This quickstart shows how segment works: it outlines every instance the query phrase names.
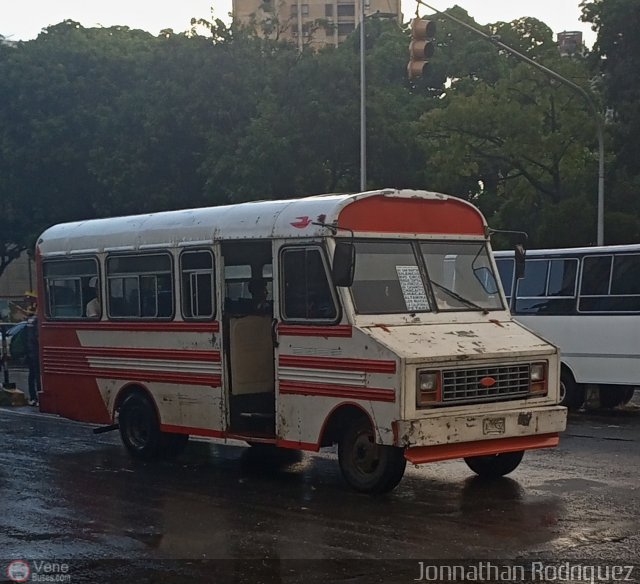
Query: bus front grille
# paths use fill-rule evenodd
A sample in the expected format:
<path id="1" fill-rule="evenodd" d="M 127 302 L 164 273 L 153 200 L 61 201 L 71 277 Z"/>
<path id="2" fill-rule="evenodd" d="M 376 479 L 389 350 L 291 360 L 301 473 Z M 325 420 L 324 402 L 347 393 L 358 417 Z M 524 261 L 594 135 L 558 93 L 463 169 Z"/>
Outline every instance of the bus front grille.
<path id="1" fill-rule="evenodd" d="M 488 402 L 511 398 L 515 399 L 526 396 L 529 392 L 530 368 L 528 364 L 521 364 L 517 365 L 449 370 L 442 373 L 442 396 L 443 402 L 448 404 L 466 402 Z"/>

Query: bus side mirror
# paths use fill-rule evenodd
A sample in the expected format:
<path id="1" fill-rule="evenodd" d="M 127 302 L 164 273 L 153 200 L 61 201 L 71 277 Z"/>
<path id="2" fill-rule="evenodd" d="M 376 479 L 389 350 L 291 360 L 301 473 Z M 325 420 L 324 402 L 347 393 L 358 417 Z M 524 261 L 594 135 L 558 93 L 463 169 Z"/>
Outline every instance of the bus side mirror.
<path id="1" fill-rule="evenodd" d="M 515 265 L 515 273 L 516 279 L 520 279 L 524 278 L 525 274 L 525 270 L 526 250 L 523 244 L 516 244 L 514 249 Z"/>
<path id="2" fill-rule="evenodd" d="M 335 248 L 333 263 L 332 274 L 335 285 L 341 287 L 350 287 L 353 283 L 355 267 L 355 248 L 352 242 L 337 242 Z"/>

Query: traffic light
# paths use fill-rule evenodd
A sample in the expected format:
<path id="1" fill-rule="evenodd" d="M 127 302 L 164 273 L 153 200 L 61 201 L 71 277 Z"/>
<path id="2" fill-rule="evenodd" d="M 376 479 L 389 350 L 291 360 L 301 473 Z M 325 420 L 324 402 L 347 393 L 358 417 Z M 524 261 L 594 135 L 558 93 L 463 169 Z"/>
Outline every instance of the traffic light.
<path id="1" fill-rule="evenodd" d="M 414 80 L 424 75 L 429 59 L 433 56 L 435 49 L 435 45 L 436 21 L 428 20 L 419 18 L 415 18 L 411 23 L 411 42 L 409 48 L 410 59 L 407 70 L 409 79 Z"/>

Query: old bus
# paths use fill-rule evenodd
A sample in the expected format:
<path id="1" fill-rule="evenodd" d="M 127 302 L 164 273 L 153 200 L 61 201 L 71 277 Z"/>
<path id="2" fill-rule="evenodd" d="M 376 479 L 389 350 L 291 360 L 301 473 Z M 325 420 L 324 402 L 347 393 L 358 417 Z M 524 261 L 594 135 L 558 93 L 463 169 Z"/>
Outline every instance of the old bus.
<path id="1" fill-rule="evenodd" d="M 517 320 L 559 346 L 562 358 L 561 373 L 561 402 L 575 410 L 583 405 L 587 388 L 596 389 L 600 407 L 613 407 L 624 404 L 632 399 L 636 385 L 640 384 L 640 354 L 638 350 L 640 334 L 640 244 L 578 248 L 534 250 L 527 251 L 525 277 L 519 280 L 514 277 L 514 252 L 508 251 L 495 252 L 497 266 L 512 312 Z"/>
<path id="2" fill-rule="evenodd" d="M 496 274 L 484 219 L 475 207 L 459 199 L 430 192 L 386 190 L 348 195 L 329 195 L 86 221 L 53 226 L 42 234 L 37 244 L 44 390 L 39 401 L 43 411 L 119 429 L 124 445 L 134 457 L 151 458 L 180 450 L 190 435 L 311 451 L 337 444 L 339 464 L 347 483 L 361 492 L 387 492 L 399 483 L 407 461 L 417 464 L 463 457 L 474 473 L 501 476 L 517 468 L 525 450 L 555 446 L 566 423 L 566 408 L 558 406 L 559 366 L 558 350 L 512 320 Z"/>

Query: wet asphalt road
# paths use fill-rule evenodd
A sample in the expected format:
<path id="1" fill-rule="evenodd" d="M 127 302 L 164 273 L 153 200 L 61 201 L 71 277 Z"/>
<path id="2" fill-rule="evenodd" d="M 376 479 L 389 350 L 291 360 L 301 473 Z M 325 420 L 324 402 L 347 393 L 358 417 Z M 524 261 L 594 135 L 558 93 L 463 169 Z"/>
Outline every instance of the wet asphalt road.
<path id="1" fill-rule="evenodd" d="M 6 578 L 4 564 L 15 559 L 68 560 L 74 582 L 105 581 L 191 582 L 410 582 L 419 575 L 416 560 L 463 559 L 574 561 L 633 563 L 640 558 L 640 408 L 637 395 L 634 403 L 622 410 L 598 415 L 573 414 L 558 449 L 528 452 L 520 467 L 508 478 L 489 483 L 476 479 L 461 460 L 408 468 L 404 479 L 393 493 L 378 498 L 351 493 L 340 477 L 336 456 L 331 452 L 311 454 L 284 451 L 270 458 L 238 443 L 226 446 L 194 441 L 176 462 L 136 463 L 125 454 L 117 432 L 95 436 L 91 426 L 41 414 L 32 408 L 0 408 L 0 581 Z M 318 562 L 282 560 L 324 560 Z"/>

